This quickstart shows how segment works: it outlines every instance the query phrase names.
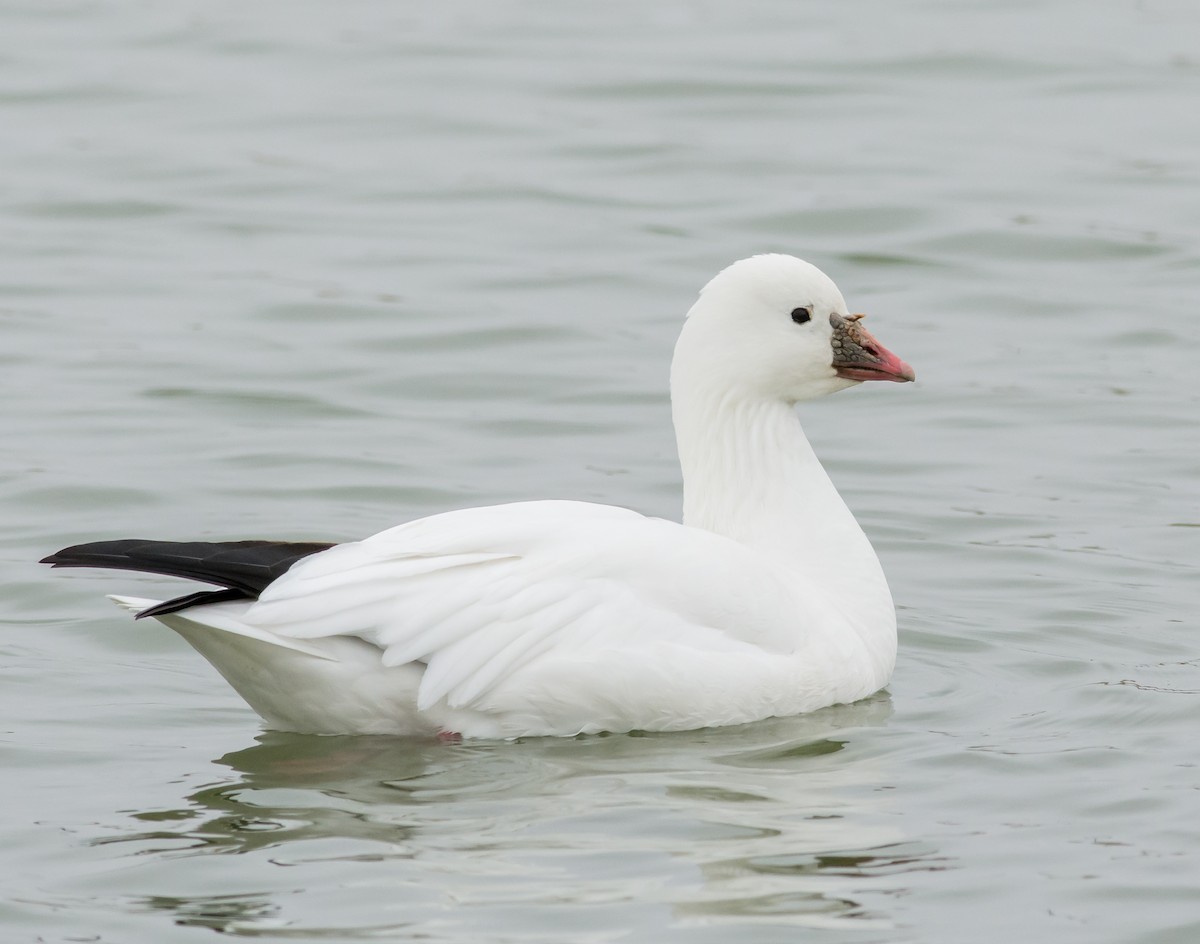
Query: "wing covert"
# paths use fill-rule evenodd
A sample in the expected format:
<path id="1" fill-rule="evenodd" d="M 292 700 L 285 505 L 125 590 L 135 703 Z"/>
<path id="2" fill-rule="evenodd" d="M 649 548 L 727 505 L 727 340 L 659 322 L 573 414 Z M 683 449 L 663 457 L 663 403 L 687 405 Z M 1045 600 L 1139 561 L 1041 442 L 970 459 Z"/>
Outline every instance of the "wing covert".
<path id="1" fill-rule="evenodd" d="M 466 510 L 428 518 L 306 558 L 268 588 L 246 614 L 246 621 L 298 639 L 330 635 L 355 635 L 381 648 L 384 664 L 426 663 L 417 705 L 424 710 L 444 698 L 450 707 L 480 707 L 501 681 L 510 692 L 526 668 L 558 658 L 587 659 L 591 655 L 629 649 L 631 659 L 651 641 L 710 651 L 792 652 L 815 614 L 787 578 L 745 546 L 716 535 L 620 509 L 574 502 L 538 502 Z"/>

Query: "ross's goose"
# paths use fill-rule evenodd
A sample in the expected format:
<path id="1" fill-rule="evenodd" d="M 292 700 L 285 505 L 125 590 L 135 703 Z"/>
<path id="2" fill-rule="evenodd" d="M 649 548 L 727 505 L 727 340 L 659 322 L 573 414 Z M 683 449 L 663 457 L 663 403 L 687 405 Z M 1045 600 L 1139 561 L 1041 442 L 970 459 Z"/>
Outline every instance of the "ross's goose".
<path id="1" fill-rule="evenodd" d="M 571 501 L 526 502 L 448 512 L 401 525 L 358 542 L 335 545 L 275 542 L 187 543 L 134 540 L 79 544 L 44 559 L 55 566 L 108 567 L 186 577 L 221 587 L 166 602 L 113 596 L 116 603 L 175 629 L 214 666 L 273 729 L 324 734 L 436 734 L 480 738 L 700 728 L 789 715 L 862 698 L 886 685 L 896 657 L 896 616 L 887 583 L 872 547 L 816 458 L 792 406 L 868 380 L 912 381 L 913 370 L 871 337 L 830 279 L 811 264 L 786 255 L 760 255 L 732 264 L 709 282 L 689 312 L 675 349 L 670 381 L 673 416 L 684 481 L 683 524 L 647 517 L 622 508 Z"/>

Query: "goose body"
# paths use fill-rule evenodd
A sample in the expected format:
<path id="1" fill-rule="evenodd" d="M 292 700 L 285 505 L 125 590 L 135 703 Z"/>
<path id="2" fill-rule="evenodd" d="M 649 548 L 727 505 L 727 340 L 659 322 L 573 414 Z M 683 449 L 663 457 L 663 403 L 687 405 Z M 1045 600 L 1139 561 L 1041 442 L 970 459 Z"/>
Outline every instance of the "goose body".
<path id="1" fill-rule="evenodd" d="M 685 482 L 683 524 L 611 506 L 565 501 L 526 502 L 454 511 L 409 522 L 360 541 L 333 546 L 251 542 L 204 544 L 128 541 L 79 545 L 44 559 L 58 566 L 107 566 L 192 577 L 225 588 L 166 602 L 114 596 L 117 603 L 169 625 L 206 657 L 273 729 L 326 734 L 451 734 L 489 738 L 646 730 L 682 730 L 790 715 L 865 697 L 887 684 L 896 655 L 895 611 L 877 556 L 818 461 L 793 410 L 793 404 L 871 379 L 912 380 L 912 370 L 866 333 L 827 276 L 793 256 L 767 255 L 736 262 L 710 282 L 686 318 L 671 367 L 672 410 Z"/>

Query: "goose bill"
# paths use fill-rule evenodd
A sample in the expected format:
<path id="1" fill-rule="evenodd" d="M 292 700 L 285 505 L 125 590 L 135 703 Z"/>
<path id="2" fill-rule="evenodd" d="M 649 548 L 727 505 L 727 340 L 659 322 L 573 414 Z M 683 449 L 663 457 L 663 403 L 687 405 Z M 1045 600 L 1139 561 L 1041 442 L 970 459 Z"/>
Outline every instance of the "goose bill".
<path id="1" fill-rule="evenodd" d="M 861 324 L 862 314 L 856 314 L 844 317 L 835 313 L 830 316 L 833 333 L 831 344 L 833 348 L 832 366 L 839 377 L 860 381 L 880 380 L 898 382 L 910 382 L 915 380 L 915 373 L 909 365 L 879 343 Z"/>

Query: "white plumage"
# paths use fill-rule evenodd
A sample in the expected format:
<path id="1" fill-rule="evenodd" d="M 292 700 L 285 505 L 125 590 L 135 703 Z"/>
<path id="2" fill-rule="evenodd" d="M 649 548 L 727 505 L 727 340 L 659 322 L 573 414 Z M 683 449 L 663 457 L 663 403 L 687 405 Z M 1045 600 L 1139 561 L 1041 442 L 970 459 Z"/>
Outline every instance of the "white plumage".
<path id="1" fill-rule="evenodd" d="M 874 551 L 818 463 L 793 411 L 793 404 L 868 379 L 912 380 L 912 370 L 864 332 L 831 281 L 813 266 L 788 256 L 758 256 L 732 265 L 708 284 L 685 321 L 671 370 L 672 405 L 685 482 L 684 525 L 618 508 L 579 502 L 529 502 L 455 511 L 418 520 L 305 557 L 263 590 L 259 599 L 205 604 L 158 617 L 206 656 L 272 728 L 315 733 L 457 733 L 465 737 L 566 736 L 582 732 L 687 729 L 789 715 L 867 696 L 887 683 L 897 651 L 894 607 Z M 138 611 L 155 602 L 113 597 Z"/>

